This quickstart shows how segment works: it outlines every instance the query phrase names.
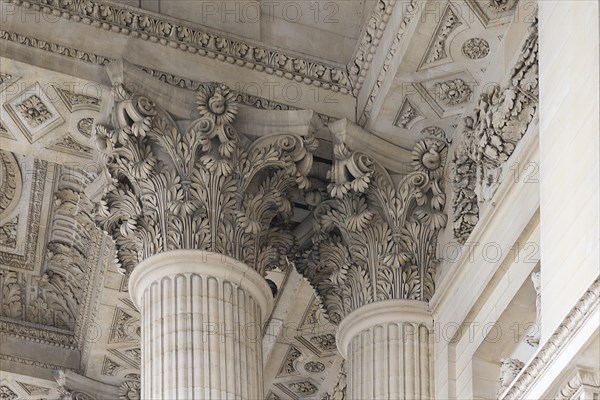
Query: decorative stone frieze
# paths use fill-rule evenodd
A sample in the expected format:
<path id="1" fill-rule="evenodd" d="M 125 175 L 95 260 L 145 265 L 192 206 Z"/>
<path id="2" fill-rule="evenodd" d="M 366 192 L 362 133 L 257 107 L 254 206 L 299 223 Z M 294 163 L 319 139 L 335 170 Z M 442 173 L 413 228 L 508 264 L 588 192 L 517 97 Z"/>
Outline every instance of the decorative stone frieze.
<path id="1" fill-rule="evenodd" d="M 437 261 L 435 253 L 438 231 L 446 225 L 446 216 L 443 212 L 445 202 L 443 175 L 447 152 L 446 141 L 430 138 L 419 141 L 413 151 L 412 172 L 403 177 L 392 176 L 372 158 L 366 154 L 350 150 L 339 134 L 334 140 L 334 161 L 329 188 L 331 199 L 323 202 L 314 211 L 314 245 L 304 255 L 296 267 L 312 284 L 321 300 L 329 320 L 337 325 L 349 313 L 369 303 L 391 299 L 409 299 L 427 301 L 433 296 L 435 272 Z"/>
<path id="2" fill-rule="evenodd" d="M 103 66 L 114 60 L 107 57 L 70 47 L 67 47 L 56 43 L 50 42 L 37 38 L 10 31 L 0 30 L 0 40 L 8 41 L 31 47 L 52 53 L 76 59 L 92 64 Z"/>
<path id="3" fill-rule="evenodd" d="M 464 129 L 461 136 L 461 141 L 455 151 L 453 162 L 456 173 L 454 191 L 454 235 L 460 241 L 464 243 L 479 219 L 479 208 L 476 202 L 484 202 L 492 198 L 499 185 L 502 167 L 514 151 L 516 146 L 527 130 L 535 115 L 538 104 L 538 39 L 537 21 L 531 26 L 531 32 L 524 44 L 520 55 L 510 74 L 507 85 L 502 89 L 498 86 L 490 86 L 480 95 L 478 105 L 472 114 L 464 118 Z"/>
<path id="4" fill-rule="evenodd" d="M 237 104 L 230 89 L 223 85 L 213 84 L 199 89 L 197 107 L 200 117 L 183 129 L 164 111 L 145 97 L 127 92 L 121 85 L 115 89 L 114 130 L 98 125 L 95 139 L 106 162 L 107 171 L 113 180 L 100 205 L 98 224 L 115 239 L 120 269 L 125 272 L 152 255 L 175 249 L 200 249 L 230 256 L 249 265 L 262 274 L 289 254 L 293 241 L 291 234 L 286 232 L 286 223 L 293 210 L 287 193 L 295 188 L 306 189 L 309 185 L 308 174 L 312 164 L 312 151 L 316 150 L 317 142 L 313 135 L 282 134 L 262 137 L 253 142 L 237 133 L 232 124 L 237 112 Z"/>
<path id="5" fill-rule="evenodd" d="M 351 89 L 350 81 L 345 66 L 333 66 L 292 55 L 222 35 L 208 32 L 198 27 L 176 19 L 151 13 L 127 4 L 109 3 L 88 0 L 84 3 L 67 0 L 48 1 L 44 0 L 23 1 L 19 0 L 4 0 L 8 2 L 48 14 L 53 14 L 74 22 L 88 24 L 135 38 L 141 40 L 156 42 L 185 51 L 208 57 L 231 64 L 235 64 L 259 71 L 284 77 L 291 80 L 296 80 L 348 94 Z"/>

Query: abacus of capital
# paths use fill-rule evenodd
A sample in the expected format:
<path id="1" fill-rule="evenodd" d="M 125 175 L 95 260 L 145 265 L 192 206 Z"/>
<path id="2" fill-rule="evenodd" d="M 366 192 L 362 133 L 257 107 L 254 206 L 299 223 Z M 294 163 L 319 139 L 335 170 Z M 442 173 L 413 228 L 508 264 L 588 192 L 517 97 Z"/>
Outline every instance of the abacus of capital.
<path id="1" fill-rule="evenodd" d="M 267 135 L 252 141 L 237 132 L 232 124 L 239 108 L 225 85 L 207 83 L 198 93 L 196 120 L 175 122 L 164 109 L 121 85 L 115 87 L 111 126 L 98 125 L 95 137 L 111 181 L 99 205 L 97 224 L 114 238 L 119 268 L 129 276 L 129 292 L 141 315 L 141 398 L 264 399 L 262 372 L 262 326 L 272 307 L 272 293 L 264 277 L 270 269 L 294 263 L 315 289 L 328 319 L 338 326 L 338 347 L 348 364 L 347 398 L 428 398 L 431 393 L 431 339 L 432 319 L 426 303 L 433 293 L 433 280 L 436 266 L 435 249 L 438 231 L 445 226 L 443 176 L 448 148 L 444 140 L 430 138 L 419 141 L 412 152 L 412 171 L 403 177 L 391 174 L 367 154 L 350 149 L 344 142 L 349 126 L 346 121 L 330 124 L 334 148 L 331 183 L 317 195 L 311 184 L 312 154 L 319 144 L 312 133 Z M 310 194 L 315 237 L 311 246 L 299 250 L 287 223 L 293 211 L 290 193 Z"/>

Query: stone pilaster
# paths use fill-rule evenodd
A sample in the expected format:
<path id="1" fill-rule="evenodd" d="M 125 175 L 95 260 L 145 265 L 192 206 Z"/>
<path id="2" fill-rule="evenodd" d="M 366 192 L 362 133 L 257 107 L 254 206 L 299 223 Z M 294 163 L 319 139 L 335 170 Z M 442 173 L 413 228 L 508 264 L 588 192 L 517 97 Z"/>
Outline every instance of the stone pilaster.
<path id="1" fill-rule="evenodd" d="M 113 127 L 98 126 L 96 140 L 105 160 L 106 170 L 112 181 L 99 206 L 98 224 L 115 239 L 118 261 L 121 271 L 130 275 L 130 293 L 141 314 L 142 399 L 190 399 L 194 398 L 229 399 L 263 399 L 261 328 L 271 306 L 272 292 L 263 277 L 269 269 L 284 264 L 295 243 L 287 225 L 294 210 L 289 196 L 291 191 L 307 188 L 316 140 L 309 134 L 282 134 L 262 136 L 253 141 L 237 132 L 232 124 L 238 111 L 234 96 L 226 86 L 207 83 L 198 93 L 195 121 L 176 121 L 164 110 L 145 97 L 130 93 L 121 85 L 114 89 Z"/>
<path id="2" fill-rule="evenodd" d="M 370 155 L 351 149 L 345 142 L 346 132 L 339 130 L 342 123 L 330 125 L 334 138 L 334 162 L 329 189 L 331 197 L 314 210 L 315 243 L 305 254 L 298 266 L 299 271 L 311 282 L 323 304 L 327 317 L 339 327 L 337 335 L 338 349 L 347 361 L 347 391 L 349 399 L 384 398 L 428 398 L 431 393 L 431 317 L 426 304 L 434 292 L 434 278 L 438 261 L 436 257 L 437 235 L 446 223 L 443 179 L 447 150 L 445 140 L 427 139 L 418 142 L 413 150 L 409 171 L 403 175 L 390 174 Z"/>

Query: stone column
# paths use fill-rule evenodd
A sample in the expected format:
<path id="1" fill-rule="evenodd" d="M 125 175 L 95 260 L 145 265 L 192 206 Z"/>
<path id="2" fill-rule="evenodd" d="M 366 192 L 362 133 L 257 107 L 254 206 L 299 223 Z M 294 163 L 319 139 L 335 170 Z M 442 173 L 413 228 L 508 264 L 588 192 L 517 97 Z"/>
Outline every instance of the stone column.
<path id="1" fill-rule="evenodd" d="M 347 399 L 429 399 L 432 395 L 431 357 L 432 319 L 426 303 L 408 300 L 388 300 L 367 305 L 355 310 L 345 318 L 339 326 L 337 333 L 338 350 L 347 361 Z"/>
<path id="2" fill-rule="evenodd" d="M 394 176 L 367 154 L 352 149 L 343 141 L 348 137 L 368 137 L 368 132 L 352 132 L 361 129 L 345 123 L 329 124 L 333 136 L 335 158 L 329 188 L 332 199 L 321 204 L 314 211 L 315 240 L 313 246 L 296 268 L 310 281 L 323 303 L 323 309 L 331 322 L 338 325 L 337 346 L 347 364 L 347 398 L 354 400 L 379 399 L 427 399 L 432 397 L 432 318 L 427 304 L 434 292 L 434 278 L 437 264 L 436 249 L 438 232 L 445 226 L 443 172 L 447 154 L 447 143 L 437 138 L 429 138 L 418 142 L 412 152 L 403 156 L 411 161 L 412 170 L 403 176 Z"/>
<path id="3" fill-rule="evenodd" d="M 129 288 L 133 301 L 141 312 L 142 399 L 232 399 L 253 400 L 263 398 L 262 363 L 262 323 L 271 310 L 272 292 L 263 277 L 268 270 L 287 262 L 286 256 L 292 252 L 293 237 L 287 229 L 293 210 L 288 191 L 306 188 L 316 142 L 306 128 L 301 134 L 266 134 L 253 142 L 236 131 L 233 125 L 237 112 L 234 95 L 225 85 L 209 84 L 199 90 L 196 107 L 199 118 L 193 121 L 175 121 L 170 113 L 143 96 L 127 92 L 124 86 L 114 87 L 113 127 L 98 126 L 96 137 L 111 183 L 98 208 L 98 224 L 115 240 L 117 261 L 122 272 L 130 275 Z"/>
<path id="4" fill-rule="evenodd" d="M 264 316 L 270 312 L 272 293 L 266 281 L 255 271 L 246 265 L 229 257 L 197 250 L 176 250 L 155 255 L 142 262 L 131 274 L 129 288 L 132 299 L 141 312 L 142 374 L 142 399 L 263 399 L 261 332 Z"/>

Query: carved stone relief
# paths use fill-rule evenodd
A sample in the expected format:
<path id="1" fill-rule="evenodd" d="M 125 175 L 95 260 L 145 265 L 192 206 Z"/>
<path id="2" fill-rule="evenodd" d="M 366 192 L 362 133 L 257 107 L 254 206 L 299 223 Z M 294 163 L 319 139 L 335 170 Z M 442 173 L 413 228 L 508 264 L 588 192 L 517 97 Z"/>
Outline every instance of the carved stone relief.
<path id="1" fill-rule="evenodd" d="M 524 367 L 524 363 L 518 359 L 512 358 L 503 358 L 501 361 L 501 369 L 499 381 L 500 382 L 500 386 L 497 393 L 498 397 L 502 395 L 514 380 L 519 373 Z"/>
<path id="2" fill-rule="evenodd" d="M 368 303 L 388 299 L 412 299 L 426 301 L 433 295 L 435 270 L 437 263 L 435 253 L 438 231 L 446 225 L 446 216 L 443 212 L 445 201 L 443 185 L 443 173 L 447 151 L 446 142 L 435 139 L 424 139 L 417 144 L 413 151 L 412 172 L 406 176 L 393 178 L 368 155 L 349 149 L 342 139 L 334 139 L 334 161 L 329 188 L 331 199 L 324 202 L 314 210 L 314 244 L 297 264 L 297 268 L 309 281 L 316 291 L 331 322 L 338 324 L 348 313 Z"/>
<path id="3" fill-rule="evenodd" d="M 531 274 L 531 279 L 536 295 L 535 306 L 536 304 L 536 319 L 535 324 L 533 328 L 533 332 L 526 335 L 525 340 L 530 346 L 535 347 L 539 346 L 539 344 L 541 337 L 541 322 L 542 318 L 541 309 L 541 272 L 535 272 Z"/>
<path id="4" fill-rule="evenodd" d="M 445 10 L 431 42 L 426 52 L 420 68 L 426 68 L 432 64 L 438 65 L 438 61 L 443 60 L 449 57 L 447 49 L 447 40 L 452 32 L 454 31 L 463 24 L 457 14 L 449 4 Z"/>
<path id="5" fill-rule="evenodd" d="M 5 400 L 12 400 L 17 399 L 18 395 L 12 390 L 7 386 L 0 386 L 0 399 Z"/>
<path id="6" fill-rule="evenodd" d="M 395 121 L 394 125 L 401 128 L 408 129 L 412 127 L 415 123 L 423 118 L 422 114 L 413 104 L 408 98 L 405 98 L 401 106 Z"/>
<path id="7" fill-rule="evenodd" d="M 437 83 L 436 84 L 437 97 L 447 106 L 453 106 L 464 103 L 470 98 L 472 91 L 470 87 L 461 78 Z"/>
<path id="8" fill-rule="evenodd" d="M 43 124 L 47 121 L 52 117 L 52 113 L 48 110 L 46 106 L 38 96 L 32 95 L 23 102 L 17 105 L 16 104 L 16 108 L 27 123 L 33 128 L 35 128 Z"/>
<path id="9" fill-rule="evenodd" d="M 123 272 L 132 269 L 142 260 L 154 254 L 172 249 L 194 248 L 214 251 L 241 260 L 263 274 L 288 254 L 293 242 L 291 234 L 286 233 L 285 221 L 289 219 L 293 207 L 285 194 L 294 187 L 305 188 L 310 184 L 307 177 L 312 164 L 312 151 L 317 148 L 314 136 L 280 135 L 264 137 L 251 144 L 230 125 L 237 113 L 237 105 L 229 88 L 216 84 L 199 90 L 197 104 L 201 118 L 192 123 L 182 132 L 169 115 L 146 98 L 129 93 L 122 87 L 116 87 L 115 129 L 97 126 L 96 140 L 106 162 L 107 172 L 115 179 L 100 204 L 98 224 L 115 239 L 118 258 Z M 261 184 L 255 182 L 260 176 Z"/>
<path id="10" fill-rule="evenodd" d="M 463 54 L 470 59 L 475 60 L 481 59 L 487 57 L 490 51 L 489 43 L 485 40 L 480 38 L 473 38 L 468 40 L 463 44 L 462 49 Z"/>
<path id="11" fill-rule="evenodd" d="M 527 130 L 536 112 L 538 103 L 538 40 L 537 22 L 532 25 L 530 34 L 523 46 L 521 54 L 516 64 L 511 71 L 507 85 L 502 89 L 498 86 L 491 86 L 480 96 L 478 105 L 473 114 L 464 118 L 464 130 L 454 156 L 454 168 L 456 172 L 454 194 L 454 205 L 455 237 L 464 242 L 478 221 L 478 202 L 484 202 L 491 199 L 499 185 L 502 166 L 512 154 L 517 144 Z"/>

